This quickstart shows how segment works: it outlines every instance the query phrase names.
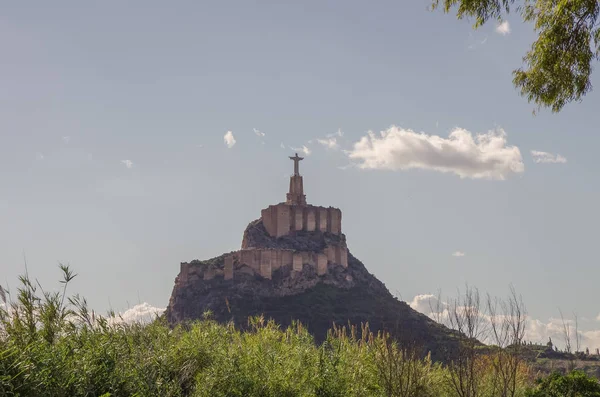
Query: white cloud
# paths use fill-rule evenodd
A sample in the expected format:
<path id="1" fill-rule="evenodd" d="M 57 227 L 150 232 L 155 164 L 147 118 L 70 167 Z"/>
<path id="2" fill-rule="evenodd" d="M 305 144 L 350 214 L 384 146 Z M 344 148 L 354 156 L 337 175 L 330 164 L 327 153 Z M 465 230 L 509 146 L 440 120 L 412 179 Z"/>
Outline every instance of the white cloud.
<path id="1" fill-rule="evenodd" d="M 430 294 L 422 294 L 420 295 L 416 295 L 413 299 L 409 304 L 413 309 L 425 314 L 429 315 L 432 311 L 441 310 L 445 310 L 447 304 L 444 302 L 440 302 L 437 296 Z"/>
<path id="2" fill-rule="evenodd" d="M 546 322 L 526 316 L 526 319 L 524 340 L 531 343 L 546 344 L 551 337 L 554 345 L 559 346 L 559 349 L 564 349 L 565 345 L 564 330 L 563 320 L 560 318 L 549 318 Z M 444 323 L 448 320 L 449 314 L 449 305 L 443 300 L 440 301 L 438 296 L 430 294 L 421 294 L 415 296 L 412 301 L 408 303 L 412 308 L 428 316 L 434 320 Z M 600 348 L 600 330 L 583 330 L 580 322 L 578 331 L 580 342 L 580 350 L 585 350 L 586 346 L 593 353 L 596 348 Z M 564 321 L 570 333 L 571 345 L 572 350 L 576 351 L 575 322 L 571 319 L 565 319 Z M 491 324 L 491 317 L 485 311 L 485 304 L 482 300 L 482 305 L 480 314 L 480 318 L 485 328 Z"/>
<path id="3" fill-rule="evenodd" d="M 322 139 L 317 139 L 317 142 L 326 147 L 329 149 L 337 149 L 338 147 L 337 139 L 334 137 L 328 137 L 330 138 Z"/>
<path id="4" fill-rule="evenodd" d="M 253 128 L 254 133 L 258 136 L 260 137 L 264 137 L 266 134 L 263 132 L 262 132 L 255 128 Z"/>
<path id="5" fill-rule="evenodd" d="M 511 31 L 510 26 L 508 21 L 503 21 L 495 28 L 496 32 L 504 36 L 510 34 Z"/>
<path id="6" fill-rule="evenodd" d="M 397 170 L 420 169 L 432 170 L 445 173 L 454 173 L 462 178 L 503 180 L 512 175 L 524 172 L 524 166 L 519 148 L 515 146 L 507 146 L 507 136 L 504 130 L 500 129 L 475 136 L 470 132 L 461 128 L 454 129 L 447 138 L 418 132 L 393 126 L 377 135 L 371 131 L 353 145 L 353 149 L 347 152 L 349 158 L 359 162 L 359 167 L 364 169 Z"/>
<path id="7" fill-rule="evenodd" d="M 317 142 L 322 145 L 329 149 L 335 150 L 339 148 L 338 138 L 343 137 L 344 133 L 341 129 L 338 129 L 335 133 L 327 134 L 325 139 L 316 139 Z M 312 144 L 312 140 L 308 142 Z"/>
<path id="8" fill-rule="evenodd" d="M 232 148 L 236 143 L 236 141 L 233 135 L 232 131 L 227 131 L 225 135 L 224 136 L 224 141 L 228 148 Z"/>
<path id="9" fill-rule="evenodd" d="M 68 144 L 70 140 L 70 136 L 63 136 L 62 139 L 65 144 Z"/>
<path id="10" fill-rule="evenodd" d="M 457 257 L 464 257 L 465 255 L 465 253 L 461 251 L 454 251 L 456 252 L 452 253 L 452 256 Z"/>
<path id="11" fill-rule="evenodd" d="M 129 324 L 138 323 L 148 323 L 154 320 L 158 316 L 162 314 L 165 310 L 165 308 L 158 308 L 152 306 L 146 302 L 144 302 L 116 315 L 112 322 L 115 323 L 125 323 Z"/>
<path id="12" fill-rule="evenodd" d="M 335 137 L 343 137 L 344 133 L 340 128 L 338 131 L 332 134 L 328 134 L 327 136 L 328 138 Z"/>
<path id="13" fill-rule="evenodd" d="M 535 319 L 528 319 L 526 331 L 526 340 L 539 343 L 547 343 L 550 337 L 554 344 L 560 348 L 563 349 L 565 345 L 564 330 L 562 319 L 558 318 L 551 318 L 546 322 Z M 582 330 L 580 322 L 578 331 L 580 342 L 580 350 L 585 350 L 586 346 L 591 352 L 600 347 L 600 330 Z M 576 351 L 576 341 L 575 324 L 573 320 L 565 319 L 565 323 L 568 328 L 570 336 L 572 350 Z"/>
<path id="14" fill-rule="evenodd" d="M 313 152 L 306 146 L 304 145 L 300 148 L 296 148 L 290 147 L 293 151 L 300 152 L 301 152 L 305 155 L 308 156 Z"/>
<path id="15" fill-rule="evenodd" d="M 121 160 L 121 164 L 122 163 L 129 169 L 131 169 L 133 166 L 133 162 L 130 160 Z"/>
<path id="16" fill-rule="evenodd" d="M 531 154 L 535 163 L 566 163 L 568 159 L 559 154 L 554 154 L 540 151 L 532 150 Z"/>

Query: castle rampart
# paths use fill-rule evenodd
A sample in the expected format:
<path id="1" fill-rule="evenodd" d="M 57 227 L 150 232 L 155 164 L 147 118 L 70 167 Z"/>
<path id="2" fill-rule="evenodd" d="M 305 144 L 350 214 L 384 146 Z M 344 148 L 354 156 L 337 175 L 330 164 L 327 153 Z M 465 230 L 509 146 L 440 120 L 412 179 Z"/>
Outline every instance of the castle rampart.
<path id="1" fill-rule="evenodd" d="M 216 277 L 221 277 L 225 280 L 234 280 L 238 274 L 256 275 L 266 279 L 271 279 L 274 272 L 284 268 L 289 268 L 293 276 L 307 267 L 313 267 L 319 276 L 325 275 L 332 266 L 348 267 L 348 254 L 345 241 L 342 237 L 338 242 L 330 243 L 320 252 L 285 249 L 261 248 L 247 248 L 247 242 L 243 241 L 241 250 L 226 255 L 221 262 L 203 263 L 181 263 L 181 275 L 184 279 L 199 278 L 206 280 L 211 280 Z M 262 210 L 261 219 L 265 229 L 270 236 L 277 238 L 302 232 L 326 233 L 341 235 L 341 227 L 342 213 L 338 208 L 307 205 L 303 189 L 303 180 L 299 172 L 299 162 L 303 159 L 297 155 L 290 157 L 294 162 L 294 173 L 290 178 L 290 189 L 286 197 L 286 202 L 270 206 Z"/>
<path id="2" fill-rule="evenodd" d="M 307 205 L 290 205 L 286 203 L 280 203 L 278 204 L 269 206 L 261 211 L 261 217 L 266 230 L 273 237 L 280 237 L 292 234 L 299 231 L 306 231 L 310 232 L 314 231 L 327 232 L 338 235 L 341 234 L 341 227 L 342 213 L 338 208 Z"/>
<path id="3" fill-rule="evenodd" d="M 284 249 L 245 249 L 233 252 L 225 256 L 221 265 L 201 263 L 182 263 L 180 275 L 184 279 L 197 278 L 210 281 L 216 277 L 222 277 L 226 280 L 232 280 L 240 273 L 256 275 L 266 279 L 271 279 L 274 271 L 287 267 L 293 272 L 302 272 L 305 266 L 316 268 L 316 273 L 321 276 L 327 273 L 331 266 L 337 266 L 348 267 L 346 244 L 326 246 L 324 253 L 319 252 L 299 251 Z"/>

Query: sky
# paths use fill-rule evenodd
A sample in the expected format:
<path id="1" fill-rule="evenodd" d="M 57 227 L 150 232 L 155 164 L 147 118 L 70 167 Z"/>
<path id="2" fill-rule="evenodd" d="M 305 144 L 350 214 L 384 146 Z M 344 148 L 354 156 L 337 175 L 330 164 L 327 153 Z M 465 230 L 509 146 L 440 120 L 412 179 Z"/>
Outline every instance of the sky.
<path id="1" fill-rule="evenodd" d="M 600 317 L 596 236 L 600 217 L 597 206 L 600 196 L 597 124 L 600 93 L 595 91 L 555 115 L 545 109 L 533 116 L 534 107 L 512 87 L 512 74 L 536 36 L 516 15 L 473 31 L 472 22 L 427 9 L 428 0 L 382 1 L 375 4 L 353 1 L 208 2 L 110 1 L 87 4 L 59 1 L 46 4 L 6 3 L 0 18 L 0 281 L 14 291 L 24 268 L 44 286 L 58 286 L 58 263 L 69 264 L 78 274 L 70 290 L 85 295 L 94 310 L 149 311 L 166 307 L 181 262 L 214 257 L 240 248 L 243 230 L 267 206 L 284 200 L 293 164 L 286 158 L 296 152 L 305 157 L 300 167 L 309 204 L 340 207 L 349 248 L 393 293 L 423 311 L 423 301 L 432 294 L 453 295 L 467 283 L 495 296 L 507 296 L 511 284 L 522 295 L 530 317 L 530 339 L 543 342 L 555 332 L 559 310 L 568 317 L 577 314 L 586 344 L 600 348 Z"/>

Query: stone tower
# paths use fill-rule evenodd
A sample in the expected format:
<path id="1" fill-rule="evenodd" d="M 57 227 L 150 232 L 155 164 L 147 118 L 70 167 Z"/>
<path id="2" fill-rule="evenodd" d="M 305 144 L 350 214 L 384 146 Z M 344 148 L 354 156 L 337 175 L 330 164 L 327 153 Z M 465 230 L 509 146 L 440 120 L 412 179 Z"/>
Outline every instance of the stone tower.
<path id="1" fill-rule="evenodd" d="M 342 215 L 339 209 L 331 207 L 314 206 L 307 204 L 303 188 L 303 178 L 299 172 L 299 162 L 304 159 L 296 153 L 295 156 L 289 158 L 294 161 L 294 173 L 290 178 L 290 182 L 289 191 L 286 196 L 286 202 L 270 206 L 262 210 L 261 217 L 264 226 L 271 237 L 282 237 L 288 235 L 294 235 L 298 232 L 302 231 L 313 232 L 324 232 L 341 235 L 341 219 Z"/>
<path id="2" fill-rule="evenodd" d="M 297 152 L 294 157 L 288 157 L 294 161 L 294 174 L 290 178 L 290 182 L 289 191 L 287 197 L 286 204 L 291 205 L 306 205 L 306 197 L 303 190 L 303 181 L 302 177 L 299 173 L 299 161 L 303 160 L 303 157 L 299 157 Z"/>
<path id="3" fill-rule="evenodd" d="M 317 206 L 307 204 L 303 188 L 303 179 L 299 172 L 299 162 L 304 159 L 297 154 L 289 158 L 294 161 L 294 173 L 290 178 L 290 186 L 285 202 L 269 206 L 261 211 L 261 217 L 257 222 L 258 233 L 264 233 L 264 238 L 271 239 L 272 243 L 268 248 L 263 244 L 256 244 L 256 240 L 243 238 L 241 250 L 230 253 L 224 257 L 223 265 L 217 266 L 193 266 L 186 263 L 182 265 L 182 274 L 187 277 L 193 272 L 197 272 L 205 281 L 222 276 L 226 280 L 235 279 L 235 273 L 254 274 L 266 279 L 272 279 L 273 272 L 283 272 L 294 277 L 303 271 L 307 267 L 313 267 L 318 278 L 327 275 L 333 266 L 348 267 L 348 253 L 345 237 L 341 231 L 341 212 L 338 208 Z M 287 236 L 294 238 L 300 237 L 321 242 L 311 248 L 303 246 L 299 249 L 289 248 L 289 244 L 279 244 L 280 238 Z"/>

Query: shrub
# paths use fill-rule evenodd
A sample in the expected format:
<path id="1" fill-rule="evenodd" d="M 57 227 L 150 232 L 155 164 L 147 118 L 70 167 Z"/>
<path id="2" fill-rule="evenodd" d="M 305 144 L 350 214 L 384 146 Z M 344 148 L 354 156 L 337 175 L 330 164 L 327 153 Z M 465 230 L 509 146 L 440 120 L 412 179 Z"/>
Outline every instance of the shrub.
<path id="1" fill-rule="evenodd" d="M 600 383 L 594 378 L 588 376 L 582 371 L 576 370 L 564 375 L 555 372 L 543 379 L 539 380 L 537 387 L 527 391 L 526 396 L 529 397 L 600 397 Z"/>

